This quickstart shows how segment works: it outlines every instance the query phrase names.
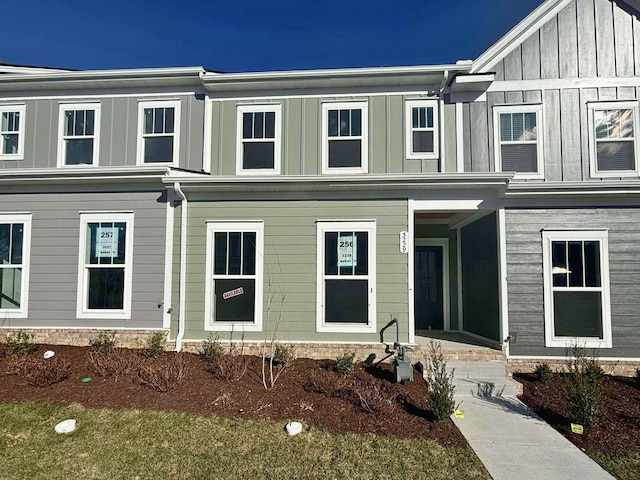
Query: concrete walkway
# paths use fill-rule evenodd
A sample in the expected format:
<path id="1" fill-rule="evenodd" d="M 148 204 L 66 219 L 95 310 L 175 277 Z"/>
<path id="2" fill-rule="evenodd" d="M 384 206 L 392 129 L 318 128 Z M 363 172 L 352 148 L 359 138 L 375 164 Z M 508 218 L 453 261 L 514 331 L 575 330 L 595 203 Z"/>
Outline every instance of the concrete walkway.
<path id="1" fill-rule="evenodd" d="M 489 472 L 494 480 L 576 480 L 616 480 L 610 474 L 536 415 L 517 399 L 515 383 L 507 378 L 505 365 L 495 362 L 453 362 L 448 362 L 449 369 L 454 368 L 455 400 L 461 403 L 459 409 L 464 412 L 464 418 L 454 418 L 454 422 Z"/>

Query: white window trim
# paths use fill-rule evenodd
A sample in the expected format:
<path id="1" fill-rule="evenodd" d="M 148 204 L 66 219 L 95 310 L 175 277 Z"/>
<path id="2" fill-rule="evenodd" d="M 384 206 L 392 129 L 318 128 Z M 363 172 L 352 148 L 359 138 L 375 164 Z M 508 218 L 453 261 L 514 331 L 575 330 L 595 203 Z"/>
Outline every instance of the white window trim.
<path id="1" fill-rule="evenodd" d="M 133 257 L 134 213 L 80 213 L 80 228 L 79 249 L 77 306 L 76 317 L 80 319 L 131 319 Z M 125 272 L 124 279 L 123 308 L 110 310 L 91 310 L 86 307 L 88 299 L 88 268 L 86 268 L 87 228 L 88 223 L 98 223 L 100 222 L 122 222 L 126 223 L 125 263 L 116 265 L 124 267 Z"/>
<path id="2" fill-rule="evenodd" d="M 207 223 L 206 250 L 205 259 L 206 263 L 204 331 L 217 331 L 246 332 L 262 331 L 263 311 L 263 291 L 264 287 L 263 274 L 264 250 L 264 223 L 260 221 L 241 221 L 211 220 Z M 255 293 L 254 322 L 214 322 L 213 317 L 213 302 L 212 297 L 213 291 L 214 233 L 219 232 L 232 232 L 256 232 L 256 238 Z M 247 277 L 240 274 L 239 277 Z"/>
<path id="3" fill-rule="evenodd" d="M 20 115 L 20 118 L 18 132 L 18 152 L 15 154 L 3 154 L 0 148 L 0 160 L 24 160 L 24 153 L 25 119 L 26 106 L 23 104 L 14 104 L 8 105 L 4 104 L 0 104 L 0 116 L 6 112 L 12 113 L 17 111 Z"/>
<path id="4" fill-rule="evenodd" d="M 368 173 L 368 105 L 367 101 L 353 101 L 349 102 L 323 102 L 322 107 L 322 174 L 363 174 Z M 329 110 L 339 110 L 342 109 L 361 109 L 361 133 L 360 137 L 342 137 L 345 138 L 351 138 L 355 139 L 360 138 L 361 142 L 361 167 L 336 167 L 330 168 L 328 165 L 329 146 L 328 125 L 328 114 Z"/>
<path id="5" fill-rule="evenodd" d="M 636 177 L 640 175 L 639 149 L 640 145 L 640 123 L 638 105 L 637 101 L 609 101 L 607 102 L 591 102 L 587 104 L 588 115 L 589 145 L 590 170 L 592 178 L 627 177 Z M 599 171 L 597 168 L 597 161 L 596 138 L 594 114 L 595 110 L 615 110 L 618 109 L 632 109 L 634 118 L 633 123 L 634 132 L 634 137 L 633 141 L 634 145 L 635 160 L 636 168 L 633 170 L 615 170 Z"/>
<path id="6" fill-rule="evenodd" d="M 542 230 L 544 297 L 545 327 L 545 347 L 569 347 L 577 345 L 587 348 L 612 348 L 611 312 L 610 307 L 609 268 L 608 243 L 608 230 L 574 230 L 568 231 Z M 602 307 L 603 339 L 596 339 L 589 337 L 557 337 L 554 333 L 554 319 L 553 296 L 554 289 L 562 288 L 569 291 L 572 287 L 553 287 L 553 280 L 551 260 L 551 245 L 553 241 L 598 241 L 600 245 L 600 256 L 601 288 L 592 287 L 592 290 L 602 291 Z M 578 287 L 575 291 L 587 291 L 586 287 Z"/>
<path id="7" fill-rule="evenodd" d="M 98 165 L 100 144 L 100 127 L 101 107 L 100 103 L 76 103 L 72 104 L 60 104 L 59 108 L 57 164 L 58 168 L 70 168 L 97 167 Z M 92 110 L 95 112 L 94 127 L 94 132 L 93 136 L 73 137 L 76 138 L 93 138 L 93 156 L 91 164 L 69 165 L 65 164 L 66 148 L 66 142 L 64 141 L 65 133 L 65 113 L 68 111 L 76 111 L 79 110 Z"/>
<path id="8" fill-rule="evenodd" d="M 537 155 L 537 163 L 538 171 L 529 173 L 515 172 L 514 178 L 521 179 L 544 179 L 545 175 L 543 142 L 543 109 L 541 104 L 523 104 L 519 105 L 498 105 L 493 107 L 494 122 L 493 127 L 494 150 L 495 172 L 502 172 L 501 144 L 502 146 L 500 131 L 500 114 L 505 113 L 536 113 Z M 524 142 L 512 142 L 515 144 Z"/>
<path id="9" fill-rule="evenodd" d="M 161 100 L 157 101 L 141 101 L 138 105 L 138 128 L 137 141 L 136 164 L 139 166 L 149 166 L 166 165 L 179 166 L 179 160 L 181 113 L 181 104 L 180 100 Z M 174 122 L 173 145 L 173 160 L 170 162 L 156 162 L 144 163 L 144 150 L 145 146 L 144 137 L 144 109 L 151 108 L 170 108 L 174 107 Z"/>
<path id="10" fill-rule="evenodd" d="M 348 221 L 320 221 L 316 222 L 317 230 L 317 276 L 316 331 L 320 333 L 376 333 L 376 284 L 377 280 L 376 273 L 376 221 L 360 221 L 350 220 Z M 325 323 L 324 301 L 325 297 L 325 277 L 324 273 L 325 257 L 325 232 L 339 232 L 341 231 L 368 232 L 369 239 L 368 244 L 369 249 L 368 256 L 368 287 L 369 297 L 368 302 L 369 308 L 367 325 L 358 325 L 342 323 Z M 357 276 L 361 279 L 366 276 Z"/>
<path id="11" fill-rule="evenodd" d="M 31 238 L 31 234 L 32 214 L 8 214 L 2 213 L 0 216 L 0 223 L 14 224 L 23 223 L 22 267 L 20 309 L 14 309 L 0 308 L 0 315 L 4 318 L 28 318 L 28 301 L 30 270 Z"/>
<path id="12" fill-rule="evenodd" d="M 438 108 L 439 100 L 407 100 L 405 106 L 405 154 L 407 159 L 439 159 L 439 122 L 440 118 Z M 434 148 L 434 152 L 413 152 L 413 135 L 414 129 L 412 125 L 412 109 L 415 107 L 420 107 L 433 108 L 433 118 Z M 418 131 L 424 131 L 424 129 L 415 129 Z"/>
<path id="13" fill-rule="evenodd" d="M 250 105 L 237 105 L 237 123 L 236 146 L 236 175 L 279 175 L 281 172 L 281 137 L 282 133 L 281 122 L 281 105 L 267 104 L 254 104 Z M 274 146 L 274 169 L 243 169 L 243 143 L 248 140 L 242 138 L 243 132 L 243 113 L 262 113 L 275 112 L 275 136 L 273 140 Z"/>

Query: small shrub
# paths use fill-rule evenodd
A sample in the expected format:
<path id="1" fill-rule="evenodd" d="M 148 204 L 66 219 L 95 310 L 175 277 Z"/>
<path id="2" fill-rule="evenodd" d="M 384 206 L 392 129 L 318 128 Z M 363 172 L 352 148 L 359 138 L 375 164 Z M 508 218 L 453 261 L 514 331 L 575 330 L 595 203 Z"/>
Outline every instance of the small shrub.
<path id="1" fill-rule="evenodd" d="M 89 351 L 89 359 L 92 365 L 94 373 L 99 376 L 106 377 L 112 376 L 116 377 L 133 374 L 135 370 L 137 362 L 136 360 L 137 356 L 135 352 L 129 349 L 121 348 L 114 348 L 109 354 L 105 354 L 95 351 Z"/>
<path id="2" fill-rule="evenodd" d="M 116 342 L 115 338 L 116 332 L 108 332 L 104 331 L 99 333 L 96 337 L 89 340 L 89 343 L 91 347 L 91 351 L 101 355 L 109 355 L 113 352 Z"/>
<path id="3" fill-rule="evenodd" d="M 155 331 L 148 339 L 146 345 L 143 349 L 142 354 L 147 358 L 154 358 L 159 356 L 165 351 L 166 337 L 166 333 L 161 331 Z"/>
<path id="4" fill-rule="evenodd" d="M 206 369 L 213 374 L 217 379 L 228 382 L 235 382 L 243 378 L 247 370 L 247 360 L 245 356 L 239 354 L 232 349 L 228 354 L 223 354 L 213 363 Z"/>
<path id="5" fill-rule="evenodd" d="M 569 413 L 571 421 L 586 426 L 592 426 L 596 424 L 600 415 L 601 399 L 606 379 L 606 375 L 600 366 L 596 356 L 589 357 L 583 348 L 575 345 L 571 349 L 571 357 L 567 366 L 568 373 L 565 378 L 566 382 L 565 387 L 569 402 Z"/>
<path id="6" fill-rule="evenodd" d="M 216 363 L 224 354 L 224 349 L 220 342 L 219 335 L 212 333 L 210 333 L 207 338 L 207 339 L 203 341 L 202 348 L 200 352 L 201 357 L 208 363 Z"/>
<path id="7" fill-rule="evenodd" d="M 24 356 L 31 354 L 37 350 L 37 345 L 33 342 L 35 335 L 20 331 L 12 335 L 10 333 L 6 338 L 5 345 L 8 352 L 13 355 Z"/>
<path id="8" fill-rule="evenodd" d="M 349 379 L 343 375 L 339 375 L 323 369 L 312 372 L 308 379 L 304 382 L 303 387 L 306 391 L 332 396 L 339 396 L 339 392 L 342 392 L 346 387 Z"/>
<path id="9" fill-rule="evenodd" d="M 355 357 L 355 352 L 344 352 L 343 355 L 337 358 L 335 363 L 333 366 L 333 370 L 337 372 L 345 374 L 353 370 Z"/>
<path id="10" fill-rule="evenodd" d="M 394 407 L 397 394 L 391 391 L 382 384 L 378 386 L 374 384 L 364 385 L 354 388 L 353 392 L 356 400 L 356 404 L 364 413 L 377 414 L 387 409 Z"/>
<path id="11" fill-rule="evenodd" d="M 296 356 L 295 348 L 293 345 L 279 344 L 275 348 L 273 358 L 274 363 L 278 365 L 288 365 L 295 360 Z"/>
<path id="12" fill-rule="evenodd" d="M 47 387 L 60 382 L 66 379 L 70 376 L 71 370 L 70 364 L 65 360 L 59 357 L 55 357 L 47 359 L 37 356 L 23 356 L 16 356 L 9 364 L 8 373 L 22 377 L 29 385 L 40 388 Z"/>
<path id="13" fill-rule="evenodd" d="M 152 390 L 163 393 L 173 389 L 181 383 L 185 376 L 188 370 L 183 354 L 175 354 L 156 358 L 143 365 L 139 366 L 135 376 L 136 381 L 141 385 Z"/>
<path id="14" fill-rule="evenodd" d="M 546 383 L 550 382 L 553 377 L 551 368 L 548 363 L 540 363 L 536 366 L 535 373 L 541 382 Z"/>
<path id="15" fill-rule="evenodd" d="M 447 371 L 447 365 L 443 356 L 440 343 L 431 340 L 429 344 L 429 356 L 427 360 L 426 371 L 426 384 L 429 407 L 437 420 L 441 421 L 449 417 L 456 410 L 456 404 L 453 397 L 455 388 L 453 384 L 454 369 L 450 375 Z"/>

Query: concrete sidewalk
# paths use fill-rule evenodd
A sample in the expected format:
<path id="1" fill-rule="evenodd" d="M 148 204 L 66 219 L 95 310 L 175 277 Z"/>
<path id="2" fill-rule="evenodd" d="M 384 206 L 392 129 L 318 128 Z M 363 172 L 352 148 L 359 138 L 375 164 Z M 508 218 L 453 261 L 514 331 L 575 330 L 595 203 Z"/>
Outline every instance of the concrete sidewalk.
<path id="1" fill-rule="evenodd" d="M 464 411 L 464 418 L 453 418 L 454 422 L 490 473 L 494 480 L 575 480 L 616 480 L 612 476 L 517 399 L 515 383 L 507 378 L 505 365 L 492 362 L 454 362 L 448 362 L 449 369 L 455 368 L 454 380 L 456 401 L 461 403 L 459 408 Z"/>

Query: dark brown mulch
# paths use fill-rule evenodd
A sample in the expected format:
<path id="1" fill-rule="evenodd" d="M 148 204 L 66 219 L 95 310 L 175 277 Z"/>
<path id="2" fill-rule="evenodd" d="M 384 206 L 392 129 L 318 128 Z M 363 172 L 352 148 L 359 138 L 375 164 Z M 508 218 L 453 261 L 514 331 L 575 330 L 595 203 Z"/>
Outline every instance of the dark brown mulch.
<path id="1" fill-rule="evenodd" d="M 640 451 L 640 384 L 634 378 L 618 377 L 608 377 L 602 399 L 601 417 L 596 426 L 585 427 L 582 435 L 573 433 L 571 429 L 563 375 L 554 373 L 552 381 L 546 383 L 540 382 L 535 374 L 517 374 L 513 376 L 524 385 L 524 392 L 520 399 L 547 422 L 585 452 L 599 452 L 609 455 Z"/>
<path id="2" fill-rule="evenodd" d="M 143 386 L 134 374 L 103 377 L 97 376 L 89 359 L 89 347 L 78 347 L 41 345 L 34 354 L 41 357 L 47 349 L 55 350 L 56 358 L 63 358 L 71 365 L 71 373 L 65 381 L 49 386 L 40 388 L 28 385 L 22 376 L 9 373 L 11 355 L 0 355 L 0 402 L 46 402 L 64 405 L 78 403 L 90 408 L 135 409 L 188 412 L 197 414 L 254 419 L 267 419 L 287 422 L 295 420 L 339 432 L 368 433 L 400 437 L 432 439 L 442 444 L 460 446 L 467 443 L 450 420 L 436 423 L 428 409 L 424 382 L 419 373 L 415 373 L 415 381 L 395 384 L 391 365 L 385 364 L 375 367 L 358 364 L 351 374 L 342 375 L 331 370 L 332 361 L 297 359 L 284 371 L 273 389 L 264 389 L 262 382 L 260 357 L 247 357 L 247 372 L 238 382 L 221 380 L 208 371 L 208 366 L 199 355 L 182 353 L 186 368 L 184 379 L 178 386 L 163 394 Z M 175 353 L 166 353 L 165 360 L 170 362 Z M 136 362 L 149 362 L 136 353 Z M 89 383 L 83 383 L 82 378 L 93 377 Z"/>

